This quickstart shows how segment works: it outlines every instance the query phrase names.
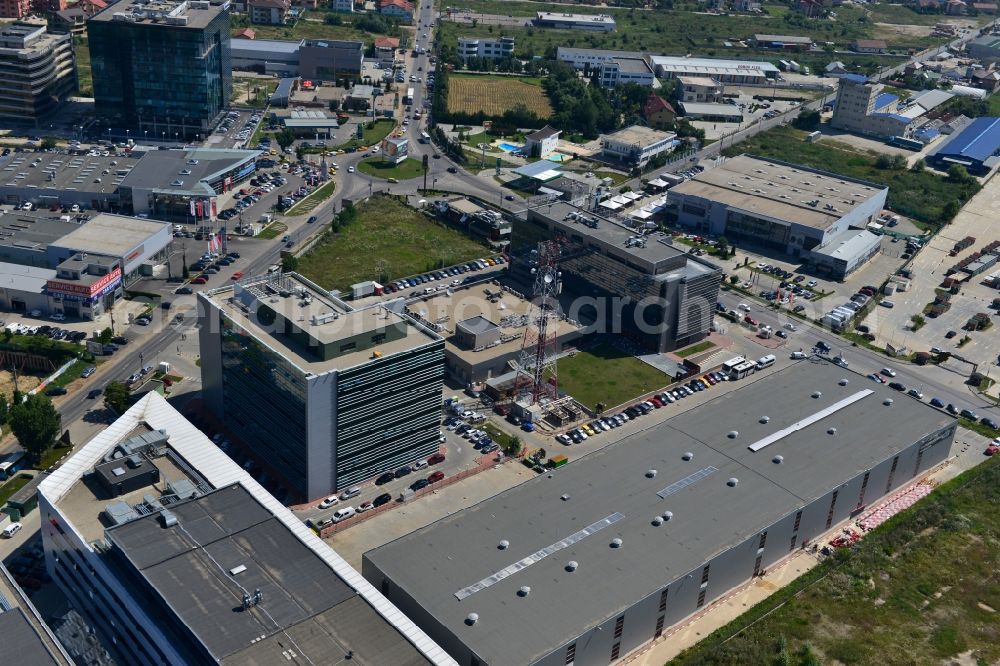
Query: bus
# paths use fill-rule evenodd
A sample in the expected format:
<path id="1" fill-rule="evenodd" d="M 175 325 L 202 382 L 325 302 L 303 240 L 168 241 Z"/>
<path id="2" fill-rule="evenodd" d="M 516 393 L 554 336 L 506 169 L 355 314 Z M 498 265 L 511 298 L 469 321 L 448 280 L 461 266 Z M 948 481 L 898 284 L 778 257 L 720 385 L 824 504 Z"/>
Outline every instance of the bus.
<path id="1" fill-rule="evenodd" d="M 414 93 L 414 88 L 411 87 L 407 89 L 407 93 L 403 100 L 404 104 L 409 105 L 413 103 Z"/>
<path id="2" fill-rule="evenodd" d="M 419 138 L 420 143 L 424 143 L 425 144 L 430 142 L 430 136 L 426 131 L 422 131 L 420 135 L 420 140 Z"/>
<path id="3" fill-rule="evenodd" d="M 745 361 L 745 362 L 734 367 L 729 376 L 732 381 L 741 379 L 755 372 L 757 368 L 756 364 L 752 361 Z"/>
<path id="4" fill-rule="evenodd" d="M 723 363 L 722 370 L 722 374 L 731 374 L 734 369 L 738 366 L 743 364 L 748 361 L 742 356 L 738 356 Z"/>

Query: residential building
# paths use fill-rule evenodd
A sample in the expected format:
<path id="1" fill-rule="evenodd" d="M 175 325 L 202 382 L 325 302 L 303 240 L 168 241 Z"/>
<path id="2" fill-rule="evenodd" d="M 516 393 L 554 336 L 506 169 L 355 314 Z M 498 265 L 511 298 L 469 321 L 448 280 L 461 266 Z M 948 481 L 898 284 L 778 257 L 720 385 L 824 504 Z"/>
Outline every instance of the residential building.
<path id="1" fill-rule="evenodd" d="M 864 39 L 859 39 L 851 43 L 851 50 L 858 53 L 871 54 L 883 54 L 888 52 L 888 46 L 886 40 Z"/>
<path id="2" fill-rule="evenodd" d="M 884 138 L 892 136 L 905 136 L 915 118 L 899 113 L 898 97 L 892 94 L 883 92 L 884 86 L 863 76 L 854 74 L 840 76 L 836 101 L 831 126 L 837 129 Z"/>
<path id="3" fill-rule="evenodd" d="M 247 0 L 248 13 L 251 23 L 269 25 L 284 25 L 288 18 L 289 11 L 291 7 L 291 0 Z"/>
<path id="4" fill-rule="evenodd" d="M 824 72 L 826 76 L 838 78 L 851 72 L 842 61 L 833 61 L 824 67 Z"/>
<path id="5" fill-rule="evenodd" d="M 299 74 L 301 78 L 334 81 L 344 78 L 355 80 L 360 77 L 364 55 L 364 43 L 359 41 L 316 39 L 303 40 L 299 50 Z"/>
<path id="6" fill-rule="evenodd" d="M 150 666 L 157 664 L 284 664 L 297 665 L 328 663 L 331 659 L 362 664 L 458 665 L 312 531 L 156 392 L 150 392 L 71 456 L 37 487 L 46 567 L 74 610 L 85 617 L 116 663 Z"/>
<path id="7" fill-rule="evenodd" d="M 643 116 L 649 126 L 658 129 L 664 129 L 673 127 L 676 117 L 676 112 L 674 108 L 671 104 L 655 93 L 651 93 L 643 107 Z"/>
<path id="8" fill-rule="evenodd" d="M 252 28 L 244 28 L 235 32 L 231 41 L 231 43 L 237 39 L 252 40 L 256 39 L 256 31 Z M 234 68 L 235 70 L 235 63 Z"/>
<path id="9" fill-rule="evenodd" d="M 15 22 L 0 28 L 0 118 L 23 121 L 43 118 L 56 111 L 60 103 L 77 92 L 76 66 L 71 35 L 48 33 L 44 23 Z"/>
<path id="10" fill-rule="evenodd" d="M 230 49 L 230 17 L 227 3 L 216 5 L 200 0 L 120 0 L 115 5 L 91 18 L 88 27 L 96 114 L 122 134 L 127 127 L 135 132 L 149 130 L 155 136 L 163 132 L 179 139 L 206 137 L 232 98 L 232 67 Z"/>
<path id="11" fill-rule="evenodd" d="M 529 134 L 525 138 L 525 143 L 524 152 L 531 157 L 535 157 L 546 158 L 557 149 L 561 131 L 546 125 L 546 126 Z"/>
<path id="12" fill-rule="evenodd" d="M 992 117 L 981 117 L 975 119 L 959 131 L 955 132 L 943 142 L 933 149 L 927 160 L 932 164 L 944 171 L 954 164 L 962 165 L 973 175 L 987 175 L 1000 161 L 1000 118 Z"/>
<path id="13" fill-rule="evenodd" d="M 330 6 L 333 11 L 337 12 L 354 13 L 354 0 L 333 0 Z"/>
<path id="14" fill-rule="evenodd" d="M 635 58 L 617 57 L 599 64 L 598 74 L 600 82 L 603 87 L 610 88 L 631 83 L 648 87 L 652 87 L 656 80 L 654 73 L 647 61 L 643 58 Z"/>
<path id="15" fill-rule="evenodd" d="M 739 12 L 758 13 L 762 11 L 762 6 L 760 0 L 734 0 L 732 4 L 733 10 Z"/>
<path id="16" fill-rule="evenodd" d="M 717 103 L 723 102 L 724 86 L 710 77 L 699 77 L 683 76 L 677 78 L 678 84 L 676 91 L 680 102 Z"/>
<path id="17" fill-rule="evenodd" d="M 394 65 L 398 49 L 399 51 L 400 42 L 399 38 L 389 37 L 377 37 L 374 41 L 375 54 L 378 61 L 381 66 L 386 69 L 391 69 Z"/>
<path id="18" fill-rule="evenodd" d="M 412 23 L 415 10 L 414 5 L 407 0 L 380 0 L 379 5 L 379 10 L 381 14 L 396 18 L 405 23 Z"/>
<path id="19" fill-rule="evenodd" d="M 995 92 L 1000 86 L 1000 71 L 994 69 L 974 68 L 970 74 L 971 83 L 974 87 L 985 90 L 990 93 Z"/>
<path id="20" fill-rule="evenodd" d="M 644 54 L 640 52 L 564 47 L 560 45 L 557 49 L 557 60 L 571 65 L 578 71 L 595 72 L 599 70 L 601 64 L 618 58 L 643 58 Z"/>
<path id="21" fill-rule="evenodd" d="M 810 49 L 814 43 L 811 37 L 804 36 L 763 34 L 755 34 L 752 38 L 752 43 L 758 48 L 800 51 L 804 51 Z"/>
<path id="22" fill-rule="evenodd" d="M 611 134 L 601 135 L 601 158 L 611 161 L 621 162 L 633 168 L 645 166 L 650 160 L 658 155 L 671 152 L 679 145 L 676 133 L 662 131 L 636 125 L 615 132 Z"/>
<path id="23" fill-rule="evenodd" d="M 456 53 L 463 62 L 470 58 L 477 58 L 497 61 L 513 57 L 514 47 L 514 37 L 487 38 L 467 37 L 459 37 Z"/>
<path id="24" fill-rule="evenodd" d="M 885 205 L 888 189 L 881 185 L 773 159 L 742 155 L 730 159 L 670 189 L 666 196 L 677 206 L 679 224 L 715 236 L 724 236 L 731 241 L 796 257 L 806 257 L 812 250 L 828 245 L 833 238 L 853 227 L 863 229 L 877 219 Z"/>
<path id="25" fill-rule="evenodd" d="M 567 240 L 559 262 L 566 291 L 585 297 L 581 302 L 584 311 L 569 313 L 570 318 L 579 321 L 596 320 L 598 330 L 624 337 L 640 348 L 654 352 L 665 352 L 697 342 L 707 336 L 711 325 L 722 275 L 720 268 L 677 247 L 663 234 L 641 235 L 637 230 L 602 214 L 558 200 L 550 205 L 529 208 L 527 221 L 546 229 L 551 236 L 563 237 Z M 530 262 L 515 258 L 511 270 L 530 284 Z"/>
<path id="26" fill-rule="evenodd" d="M 438 450 L 440 406 L 443 374 L 443 340 L 428 327 L 378 306 L 358 311 L 300 276 L 278 272 L 266 276 L 244 278 L 230 286 L 199 294 L 202 383 L 205 402 L 268 474 L 280 480 L 295 498 L 314 499 L 431 455 Z"/>
<path id="27" fill-rule="evenodd" d="M 649 60 L 658 77 L 668 79 L 684 76 L 709 77 L 724 84 L 736 84 L 769 85 L 780 76 L 780 70 L 770 62 L 729 60 L 707 58 L 693 58 L 669 56 L 650 56 Z"/>
<path id="28" fill-rule="evenodd" d="M 612 16 L 600 14 L 576 14 L 557 12 L 537 12 L 534 24 L 541 27 L 601 32 L 610 32 L 616 30 L 616 22 Z"/>
<path id="29" fill-rule="evenodd" d="M 54 13 L 52 19 L 52 32 L 59 33 L 69 33 L 75 36 L 83 36 L 86 32 L 86 22 L 90 16 L 79 6 L 62 10 Z"/>
<path id="30" fill-rule="evenodd" d="M 826 16 L 832 5 L 831 0 L 795 0 L 794 5 L 794 9 L 799 13 L 804 15 L 809 18 Z"/>
<path id="31" fill-rule="evenodd" d="M 0 0 L 0 18 L 11 18 L 18 19 L 23 18 L 31 14 L 32 10 L 32 0 Z"/>
<path id="32" fill-rule="evenodd" d="M 550 474 L 539 476 L 364 554 L 362 575 L 461 664 L 580 665 L 618 663 L 806 546 L 820 539 L 948 458 L 956 432 L 956 418 L 821 359 L 797 362 L 573 461 Z"/>

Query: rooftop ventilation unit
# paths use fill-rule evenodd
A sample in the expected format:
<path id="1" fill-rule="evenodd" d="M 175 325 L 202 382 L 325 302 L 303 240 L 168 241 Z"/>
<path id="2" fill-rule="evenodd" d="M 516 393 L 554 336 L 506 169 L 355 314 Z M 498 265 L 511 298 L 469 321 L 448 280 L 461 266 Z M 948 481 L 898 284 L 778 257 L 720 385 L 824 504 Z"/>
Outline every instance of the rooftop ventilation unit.
<path id="1" fill-rule="evenodd" d="M 176 515 L 167 509 L 163 509 L 160 513 L 160 518 L 162 519 L 164 528 L 168 528 L 177 525 L 178 521 Z"/>
<path id="2" fill-rule="evenodd" d="M 609 544 L 611 548 L 616 548 L 614 549 L 620 548 L 623 544 L 623 542 L 621 538 L 615 538 L 611 540 L 610 544 Z"/>
<path id="3" fill-rule="evenodd" d="M 521 586 L 516 594 L 520 597 L 526 597 L 530 594 L 531 590 L 531 586 Z"/>
<path id="4" fill-rule="evenodd" d="M 730 477 L 732 478 L 728 479 L 727 484 L 730 487 L 735 487 L 737 486 L 739 482 L 738 478 L 734 477 Z"/>
<path id="5" fill-rule="evenodd" d="M 573 572 L 577 570 L 578 566 L 578 562 L 570 560 L 572 561 L 567 562 L 564 569 L 568 572 Z"/>
<path id="6" fill-rule="evenodd" d="M 479 618 L 478 614 L 473 612 L 468 614 L 464 622 L 469 626 L 473 626 L 478 622 Z"/>
<path id="7" fill-rule="evenodd" d="M 509 541 L 505 540 L 501 540 L 498 544 L 498 549 L 501 550 L 506 550 L 509 546 Z"/>
<path id="8" fill-rule="evenodd" d="M 772 458 L 772 462 L 775 464 L 781 464 L 784 460 L 783 456 L 779 454 L 780 455 L 777 455 Z"/>

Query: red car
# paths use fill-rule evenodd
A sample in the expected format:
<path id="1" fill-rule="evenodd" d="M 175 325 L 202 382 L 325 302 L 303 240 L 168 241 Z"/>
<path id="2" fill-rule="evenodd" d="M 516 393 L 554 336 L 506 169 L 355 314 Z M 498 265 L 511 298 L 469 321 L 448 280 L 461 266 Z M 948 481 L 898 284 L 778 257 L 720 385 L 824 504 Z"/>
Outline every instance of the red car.
<path id="1" fill-rule="evenodd" d="M 664 406 L 663 402 L 660 398 L 656 396 L 652 396 L 649 400 L 653 403 L 656 408 L 660 408 Z"/>
<path id="2" fill-rule="evenodd" d="M 749 315 L 746 315 L 744 319 L 745 322 L 752 325 L 753 326 L 758 326 L 759 324 L 760 323 Z"/>
<path id="3" fill-rule="evenodd" d="M 994 455 L 1000 452 L 1000 446 L 994 445 L 989 445 L 984 452 L 984 456 L 985 455 L 989 457 Z"/>
<path id="4" fill-rule="evenodd" d="M 427 461 L 429 465 L 433 465 L 441 463 L 445 460 L 445 454 L 441 453 L 436 453 L 428 458 Z"/>
<path id="5" fill-rule="evenodd" d="M 434 483 L 439 481 L 443 479 L 445 475 L 441 470 L 434 472 L 430 475 L 427 478 L 428 483 Z"/>
<path id="6" fill-rule="evenodd" d="M 208 278 L 204 276 L 199 276 L 191 280 L 192 285 L 193 284 L 206 284 L 208 280 Z"/>
<path id="7" fill-rule="evenodd" d="M 232 279 L 234 280 L 238 280 L 244 277 L 244 273 L 241 271 L 237 271 L 232 275 Z"/>

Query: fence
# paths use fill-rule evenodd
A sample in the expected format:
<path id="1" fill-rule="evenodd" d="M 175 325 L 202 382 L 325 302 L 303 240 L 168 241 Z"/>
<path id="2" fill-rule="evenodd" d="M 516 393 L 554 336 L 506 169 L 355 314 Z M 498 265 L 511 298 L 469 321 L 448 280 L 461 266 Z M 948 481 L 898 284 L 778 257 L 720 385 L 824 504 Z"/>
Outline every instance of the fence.
<path id="1" fill-rule="evenodd" d="M 319 530 L 320 537 L 325 538 L 359 523 L 371 517 L 398 507 L 464 479 L 504 463 L 508 460 L 520 459 L 504 457 L 499 462 L 494 454 L 480 456 L 477 460 L 475 466 L 458 472 L 428 486 L 409 495 L 405 501 L 394 499 L 384 504 Z"/>

